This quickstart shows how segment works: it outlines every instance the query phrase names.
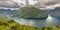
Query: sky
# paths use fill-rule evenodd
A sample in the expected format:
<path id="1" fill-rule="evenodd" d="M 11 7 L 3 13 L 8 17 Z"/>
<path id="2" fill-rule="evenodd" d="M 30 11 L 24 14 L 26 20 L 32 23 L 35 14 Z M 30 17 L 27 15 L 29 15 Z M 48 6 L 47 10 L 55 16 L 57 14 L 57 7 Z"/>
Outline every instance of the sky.
<path id="1" fill-rule="evenodd" d="M 0 0 L 0 7 L 11 8 L 18 8 L 22 6 L 22 7 L 26 6 L 26 5 L 25 1 L 27 0 Z M 58 7 L 60 7 L 60 0 L 38 0 L 41 7 L 45 7 L 46 9 L 50 9 Z M 32 5 L 36 4 L 35 3 L 33 0 L 29 0 L 29 4 Z M 37 2 L 36 1 L 36 3 L 37 3 Z"/>

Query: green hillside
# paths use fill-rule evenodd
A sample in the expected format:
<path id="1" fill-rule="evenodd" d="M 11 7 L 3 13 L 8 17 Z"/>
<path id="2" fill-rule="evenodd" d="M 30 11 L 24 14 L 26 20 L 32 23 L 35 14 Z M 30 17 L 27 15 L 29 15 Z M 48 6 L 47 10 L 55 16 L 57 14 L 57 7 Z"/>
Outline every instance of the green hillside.
<path id="1" fill-rule="evenodd" d="M 18 13 L 19 12 L 17 16 L 20 18 L 46 18 L 48 16 L 46 12 L 47 11 L 44 11 L 34 7 L 24 7 L 20 9 L 19 9 Z"/>
<path id="2" fill-rule="evenodd" d="M 24 25 L 18 24 L 20 23 L 13 21 L 15 20 L 7 20 L 9 19 L 5 16 L 7 15 L 0 14 L 0 30 L 60 30 L 60 27 L 55 26 L 51 27 L 41 27 L 43 28 L 39 27 L 41 28 L 30 26 Z"/>
<path id="3" fill-rule="evenodd" d="M 6 15 L 7 14 L 0 14 L 0 20 L 8 19 Z"/>
<path id="4" fill-rule="evenodd" d="M 18 23 L 12 20 L 8 20 L 4 19 L 6 20 L 0 20 L 0 30 L 60 30 L 60 28 L 56 26 L 50 27 L 45 27 L 39 28 L 31 26 L 21 25 Z"/>

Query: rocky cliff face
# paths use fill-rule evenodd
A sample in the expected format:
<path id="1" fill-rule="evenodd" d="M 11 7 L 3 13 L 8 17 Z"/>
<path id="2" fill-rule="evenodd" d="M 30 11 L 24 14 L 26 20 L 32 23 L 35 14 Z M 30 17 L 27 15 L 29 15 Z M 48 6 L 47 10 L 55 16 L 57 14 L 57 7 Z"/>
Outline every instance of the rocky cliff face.
<path id="1" fill-rule="evenodd" d="M 50 14 L 52 16 L 60 17 L 60 7 L 56 7 L 58 8 L 53 9 Z"/>
<path id="2" fill-rule="evenodd" d="M 16 15 L 20 18 L 46 18 L 48 15 L 45 11 L 38 9 L 34 7 L 23 7 L 25 8 L 21 8 L 19 11 L 19 15 Z"/>

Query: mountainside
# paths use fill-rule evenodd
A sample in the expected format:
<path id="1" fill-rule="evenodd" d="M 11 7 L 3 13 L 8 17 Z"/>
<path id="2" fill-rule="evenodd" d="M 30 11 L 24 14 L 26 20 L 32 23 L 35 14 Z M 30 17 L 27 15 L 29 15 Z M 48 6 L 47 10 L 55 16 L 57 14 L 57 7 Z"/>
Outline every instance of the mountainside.
<path id="1" fill-rule="evenodd" d="M 39 27 L 27 26 L 27 25 L 22 25 L 13 20 L 9 20 L 6 16 L 6 14 L 0 14 L 0 30 L 60 30 L 60 27 L 57 26 L 52 26 L 52 27 L 40 27 L 38 28 Z M 24 7 L 23 9 L 19 10 L 19 12 L 20 12 L 19 15 L 20 13 L 27 13 L 28 15 L 30 15 L 30 13 L 32 13 L 32 15 L 35 15 L 35 12 L 36 14 L 41 14 L 42 13 L 43 15 L 47 12 L 41 10 L 43 10 L 35 9 L 34 7 L 29 8 L 25 9 Z M 1 10 L 1 11 L 4 11 L 4 10 Z M 32 8 L 34 9 L 32 10 Z M 20 12 L 21 10 L 22 12 Z M 28 16 L 29 18 L 31 18 Z M 41 16 L 39 18 L 41 18 Z M 46 15 L 47 16 L 47 14 Z M 28 9 L 28 10 L 27 9 Z M 27 11 L 26 10 L 27 10 Z M 38 10 L 38 11 L 37 10 Z M 44 13 L 44 14 L 43 13 Z M 24 15 L 24 14 L 23 14 Z M 31 16 L 32 17 L 32 16 Z M 34 16 L 35 17 L 35 16 Z"/>
<path id="2" fill-rule="evenodd" d="M 60 7 L 56 7 L 58 8 L 53 9 L 50 14 L 52 16 L 60 17 Z"/>
<path id="3" fill-rule="evenodd" d="M 41 28 L 31 26 L 21 25 L 18 23 L 12 20 L 8 20 L 4 19 L 6 20 L 0 20 L 0 30 L 60 30 L 60 27 L 56 26 L 50 27 L 41 27 L 43 28 L 39 27 Z"/>
<path id="4" fill-rule="evenodd" d="M 19 10 L 17 11 L 19 12 L 17 16 L 20 18 L 45 18 L 49 15 L 44 11 L 34 7 L 24 7 Z"/>
<path id="5" fill-rule="evenodd" d="M 17 14 L 17 10 L 13 10 L 13 11 L 10 9 L 0 9 L 0 14 L 2 14 L 13 15 Z"/>
<path id="6" fill-rule="evenodd" d="M 0 20 L 3 20 L 8 19 L 6 15 L 7 14 L 0 14 Z"/>

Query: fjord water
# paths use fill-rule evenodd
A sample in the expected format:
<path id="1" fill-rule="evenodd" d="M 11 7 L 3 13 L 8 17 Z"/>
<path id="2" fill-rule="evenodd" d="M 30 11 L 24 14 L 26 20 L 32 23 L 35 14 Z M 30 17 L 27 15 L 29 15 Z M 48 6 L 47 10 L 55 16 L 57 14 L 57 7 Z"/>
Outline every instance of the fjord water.
<path id="1" fill-rule="evenodd" d="M 9 16 L 11 17 L 7 16 L 10 18 L 8 19 L 15 19 L 13 20 L 21 24 L 22 25 L 26 25 L 30 26 L 39 27 L 50 26 L 59 26 L 60 28 L 60 19 L 53 17 L 49 15 L 48 16 L 46 19 L 26 19 L 14 17 Z"/>
<path id="2" fill-rule="evenodd" d="M 60 18 L 58 18 L 58 17 L 56 18 L 56 17 L 53 17 L 50 14 L 48 14 L 48 17 L 46 19 L 23 19 L 23 18 L 13 17 L 8 15 L 6 16 L 10 19 L 13 19 L 15 21 L 21 24 L 22 25 L 34 26 L 34 27 L 44 27 L 44 26 L 59 26 L 60 27 Z M 8 13 L 11 13 L 7 11 Z M 5 12 L 3 12 L 3 15 Z M 5 11 L 5 10 L 4 10 Z"/>

